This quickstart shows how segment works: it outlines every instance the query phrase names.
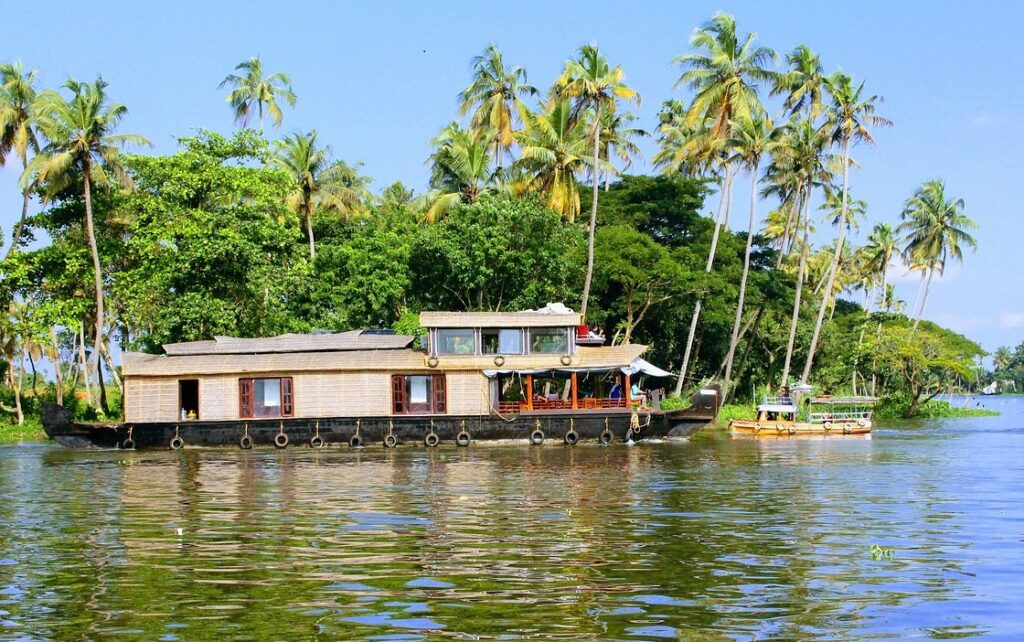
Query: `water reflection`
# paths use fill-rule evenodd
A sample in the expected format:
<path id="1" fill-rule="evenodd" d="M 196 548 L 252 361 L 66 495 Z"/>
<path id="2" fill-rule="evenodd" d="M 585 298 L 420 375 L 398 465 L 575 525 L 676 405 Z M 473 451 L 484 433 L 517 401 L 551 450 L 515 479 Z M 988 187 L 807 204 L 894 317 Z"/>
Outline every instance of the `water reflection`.
<path id="1" fill-rule="evenodd" d="M 625 639 L 884 639 L 915 637 L 1011 636 L 1020 630 L 1024 536 L 1024 435 L 1019 404 L 1002 418 L 880 430 L 869 440 L 730 440 L 719 435 L 686 443 L 622 447 L 473 448 L 464 450 L 330 451 L 75 452 L 41 444 L 0 450 L 0 639 L 73 639 L 118 636 L 134 639 Z M 894 548 L 893 558 L 871 559 L 871 544 Z"/>

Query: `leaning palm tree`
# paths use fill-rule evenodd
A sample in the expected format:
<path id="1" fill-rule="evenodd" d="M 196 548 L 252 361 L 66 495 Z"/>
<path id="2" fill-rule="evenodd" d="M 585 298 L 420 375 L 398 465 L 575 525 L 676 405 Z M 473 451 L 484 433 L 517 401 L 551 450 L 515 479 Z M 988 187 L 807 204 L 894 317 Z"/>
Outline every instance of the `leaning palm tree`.
<path id="1" fill-rule="evenodd" d="M 730 126 L 737 119 L 761 117 L 765 112 L 757 94 L 757 83 L 772 80 L 774 74 L 767 67 L 777 56 L 771 49 L 755 45 L 756 34 L 751 33 L 742 38 L 737 34 L 735 18 L 719 12 L 702 28 L 695 30 L 690 40 L 690 46 L 697 51 L 676 57 L 672 62 L 684 69 L 675 86 L 687 85 L 695 95 L 681 123 L 705 139 L 697 146 L 712 150 L 716 157 L 723 145 L 731 136 Z M 731 206 L 732 165 L 725 154 L 721 167 L 723 176 L 720 210 L 724 210 L 716 220 L 716 234 L 720 226 L 727 227 Z M 681 393 L 685 381 L 703 301 L 699 296 L 695 305 L 676 389 L 677 394 Z M 711 272 L 718 243 L 712 242 L 707 263 L 707 272 Z"/>
<path id="2" fill-rule="evenodd" d="M 362 184 L 354 190 L 349 183 L 354 170 L 342 162 L 331 164 L 331 147 L 317 145 L 318 132 L 314 130 L 306 134 L 297 131 L 278 142 L 274 166 L 288 173 L 292 180 L 293 187 L 287 198 L 287 204 L 302 217 L 307 232 L 310 259 L 315 259 L 315 242 L 312 221 L 314 210 L 331 210 L 346 216 L 364 207 L 364 197 L 369 194 Z"/>
<path id="3" fill-rule="evenodd" d="M 749 222 L 739 294 L 730 344 L 725 361 L 725 372 L 723 397 L 727 399 L 730 393 L 732 368 L 736 349 L 738 344 L 751 257 L 754 232 L 756 228 L 759 168 L 762 157 L 770 149 L 772 142 L 773 128 L 771 120 L 764 115 L 754 118 L 742 118 L 730 124 L 731 133 L 730 146 L 734 151 L 733 162 L 749 170 L 751 178 L 751 188 Z"/>
<path id="4" fill-rule="evenodd" d="M 500 166 L 503 155 L 511 157 L 511 147 L 514 142 L 515 122 L 528 110 L 520 97 L 538 95 L 538 90 L 527 83 L 527 72 L 522 66 L 507 67 L 496 44 L 491 43 L 482 55 L 474 57 L 472 61 L 473 81 L 459 96 L 459 112 L 462 117 L 472 112 L 470 119 L 470 131 L 479 138 L 486 130 L 494 161 Z"/>
<path id="5" fill-rule="evenodd" d="M 876 104 L 882 100 L 878 95 L 863 97 L 864 82 L 855 87 L 851 76 L 838 72 L 827 78 L 826 85 L 831 101 L 823 128 L 833 143 L 841 146 L 843 178 L 840 221 L 848 221 L 849 168 L 851 163 L 850 152 L 852 144 L 859 142 L 873 143 L 871 128 L 891 126 L 891 122 L 875 113 Z M 805 385 L 810 375 L 827 305 L 824 298 L 819 310 L 800 383 Z M 833 290 L 846 236 L 847 225 L 840 225 L 836 241 L 837 247 L 829 272 L 826 293 Z"/>
<path id="6" fill-rule="evenodd" d="M 431 191 L 429 195 L 430 205 L 424 216 L 425 222 L 434 222 L 460 205 L 476 202 L 484 192 L 493 190 L 499 173 L 492 170 L 488 144 L 459 127 L 457 123 L 450 123 L 430 142 L 435 150 L 427 162 L 431 167 Z"/>
<path id="7" fill-rule="evenodd" d="M 620 100 L 628 100 L 640 104 L 640 95 L 624 83 L 625 75 L 621 66 L 611 67 L 596 45 L 588 44 L 579 49 L 577 58 L 567 61 L 564 68 L 553 89 L 553 94 L 558 97 L 575 101 L 571 120 L 575 122 L 584 116 L 590 116 L 591 128 L 589 134 L 592 144 L 591 178 L 592 182 L 592 200 L 588 236 L 587 267 L 581 306 L 581 319 L 585 320 L 593 275 L 595 230 L 600 182 L 600 167 L 599 158 L 602 120 L 603 114 L 616 112 Z"/>
<path id="8" fill-rule="evenodd" d="M 975 250 L 977 243 L 969 231 L 977 228 L 977 223 L 963 213 L 965 205 L 963 199 L 946 199 L 944 181 L 938 179 L 925 182 L 905 204 L 901 216 L 902 221 L 896 232 L 903 234 L 904 256 L 922 263 L 927 267 L 927 277 L 923 299 L 917 312 L 914 328 L 919 325 L 926 306 L 931 282 L 936 272 L 943 273 L 949 258 L 962 263 L 964 246 Z"/>
<path id="9" fill-rule="evenodd" d="M 524 191 L 544 194 L 547 206 L 571 222 L 575 220 L 581 209 L 580 202 L 578 176 L 584 172 L 592 161 L 588 156 L 588 138 L 583 126 L 572 119 L 572 104 L 566 100 L 551 101 L 543 112 L 534 113 L 527 116 L 524 130 L 516 134 L 521 150 L 521 157 L 514 167 L 522 173 Z"/>
<path id="10" fill-rule="evenodd" d="M 260 131 L 263 131 L 263 120 L 265 112 L 271 116 L 275 127 L 280 126 L 283 118 L 278 99 L 283 99 L 290 106 L 294 107 L 297 99 L 292 90 L 290 78 L 286 73 L 277 72 L 265 78 L 261 59 L 257 56 L 238 64 L 235 68 L 236 73 L 229 74 L 217 88 L 233 87 L 226 99 L 231 104 L 236 120 L 243 128 L 247 126 L 254 110 L 257 113 Z"/>
<path id="11" fill-rule="evenodd" d="M 36 70 L 24 72 L 21 63 L 5 63 L 0 66 L 0 168 L 4 165 L 7 156 L 13 151 L 21 161 L 23 171 L 28 169 L 29 153 L 37 153 L 39 149 L 39 141 L 36 132 L 37 92 L 35 86 Z M 27 185 L 22 190 L 23 199 L 21 216 L 13 229 L 11 244 L 6 253 L 5 258 L 9 257 L 17 250 L 31 201 L 32 187 Z"/>
<path id="12" fill-rule="evenodd" d="M 22 183 L 34 180 L 45 188 L 45 197 L 49 199 L 81 181 L 85 212 L 86 233 L 93 264 L 95 299 L 95 340 L 93 353 L 94 371 L 99 372 L 101 354 L 107 350 L 104 341 L 104 286 L 96 237 L 91 192 L 93 186 L 109 186 L 113 180 L 126 187 L 132 184 L 121 162 L 120 149 L 127 145 L 151 145 L 147 139 L 137 134 L 113 134 L 127 110 L 123 104 L 109 102 L 106 92 L 107 83 L 98 77 L 93 83 L 86 83 L 68 79 L 64 86 L 72 93 L 69 101 L 54 91 L 42 92 L 38 98 L 38 128 L 47 143 L 29 165 Z"/>

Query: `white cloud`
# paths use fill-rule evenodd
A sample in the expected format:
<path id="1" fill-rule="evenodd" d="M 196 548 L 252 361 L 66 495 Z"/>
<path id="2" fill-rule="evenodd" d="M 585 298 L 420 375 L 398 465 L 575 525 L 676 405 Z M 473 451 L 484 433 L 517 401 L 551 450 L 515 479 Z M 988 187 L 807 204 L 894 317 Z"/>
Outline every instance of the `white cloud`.
<path id="1" fill-rule="evenodd" d="M 1013 329 L 1024 328 L 1024 312 L 1002 312 L 999 316 L 999 326 L 1003 329 Z"/>

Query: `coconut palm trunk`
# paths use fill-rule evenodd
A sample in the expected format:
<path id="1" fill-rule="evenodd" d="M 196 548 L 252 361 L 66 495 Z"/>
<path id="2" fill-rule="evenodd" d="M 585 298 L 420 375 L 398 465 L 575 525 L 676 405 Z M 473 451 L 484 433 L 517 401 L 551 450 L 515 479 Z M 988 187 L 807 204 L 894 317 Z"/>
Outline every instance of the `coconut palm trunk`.
<path id="1" fill-rule="evenodd" d="M 308 239 L 310 258 L 311 262 L 315 257 L 315 246 L 314 233 L 312 223 L 312 217 L 311 204 L 307 201 L 303 207 L 305 223 Z"/>
<path id="2" fill-rule="evenodd" d="M 27 186 L 23 192 L 23 203 L 21 217 L 14 227 L 11 244 L 5 255 L 5 259 L 9 258 L 17 249 L 26 219 L 28 215 L 31 199 L 31 191 Z M 23 169 L 27 171 L 27 158 L 23 163 Z"/>
<path id="3" fill-rule="evenodd" d="M 798 324 L 809 250 L 810 216 L 810 200 L 809 193 L 803 194 L 804 222 L 801 252 L 798 271 L 793 309 L 785 359 L 780 385 L 787 387 Z"/>
<path id="4" fill-rule="evenodd" d="M 849 153 L 851 140 L 848 135 L 844 139 L 843 164 L 843 187 L 840 225 L 835 253 L 831 263 L 825 288 L 823 292 L 820 306 L 807 357 L 800 381 L 801 385 L 806 385 L 810 375 L 817 346 L 824 320 L 825 311 L 829 308 L 829 298 L 833 293 L 834 283 L 843 251 L 847 226 L 849 165 L 850 161 Z"/>
<path id="5" fill-rule="evenodd" d="M 104 308 L 104 297 L 103 280 L 97 242 L 96 239 L 91 199 L 90 160 L 86 158 L 83 169 L 83 191 L 86 219 L 86 230 L 94 271 L 95 302 L 96 308 L 94 350 L 92 355 L 93 367 L 98 378 L 101 365 L 100 353 L 103 348 Z"/>
<path id="6" fill-rule="evenodd" d="M 928 270 L 928 276 L 925 285 L 922 301 L 916 317 L 913 329 L 916 330 L 921 321 L 928 299 L 930 287 L 935 270 L 934 266 L 930 266 Z"/>
<path id="7" fill-rule="evenodd" d="M 715 225 L 705 269 L 706 274 L 711 272 L 716 254 L 720 233 L 723 226 L 723 215 L 732 183 L 732 170 L 731 165 L 726 163 L 719 206 L 715 221 Z M 702 307 L 702 297 L 698 297 L 695 303 L 679 377 L 675 387 L 675 394 L 680 395 L 684 386 L 695 337 L 696 330 Z"/>
<path id="8" fill-rule="evenodd" d="M 748 226 L 748 230 L 739 295 L 730 345 L 725 363 L 725 367 L 723 399 L 728 400 L 731 394 L 731 378 L 735 353 L 739 339 L 739 334 L 745 299 L 745 294 L 749 271 L 754 229 L 756 223 L 757 179 L 758 163 L 754 162 L 751 167 L 751 183 L 750 212 Z"/>
<path id="9" fill-rule="evenodd" d="M 593 164 L 592 171 L 592 205 L 589 224 L 587 266 L 581 308 L 581 320 L 585 322 L 593 274 L 596 219 L 600 186 L 599 159 L 598 160 L 600 129 L 601 105 L 598 101 L 595 111 L 594 142 L 592 160 Z"/>

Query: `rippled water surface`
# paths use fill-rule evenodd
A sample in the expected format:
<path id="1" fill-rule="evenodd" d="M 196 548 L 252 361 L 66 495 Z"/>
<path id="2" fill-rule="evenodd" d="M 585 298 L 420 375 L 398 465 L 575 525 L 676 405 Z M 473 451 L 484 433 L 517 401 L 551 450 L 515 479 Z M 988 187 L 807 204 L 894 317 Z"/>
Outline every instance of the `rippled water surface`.
<path id="1" fill-rule="evenodd" d="M 687 443 L 602 447 L 476 447 L 465 449 L 233 451 L 140 452 L 74 451 L 47 444 L 0 446 L 0 640 L 119 638 L 129 640 L 435 639 L 808 640 L 1024 638 L 1024 398 L 987 400 L 1003 417 L 881 426 L 870 440 L 733 441 L 722 435 L 700 436 Z"/>

